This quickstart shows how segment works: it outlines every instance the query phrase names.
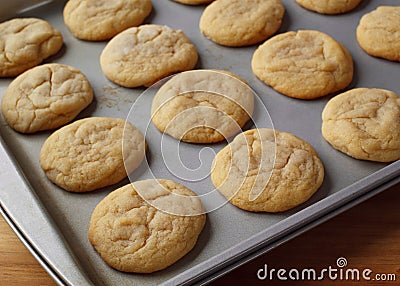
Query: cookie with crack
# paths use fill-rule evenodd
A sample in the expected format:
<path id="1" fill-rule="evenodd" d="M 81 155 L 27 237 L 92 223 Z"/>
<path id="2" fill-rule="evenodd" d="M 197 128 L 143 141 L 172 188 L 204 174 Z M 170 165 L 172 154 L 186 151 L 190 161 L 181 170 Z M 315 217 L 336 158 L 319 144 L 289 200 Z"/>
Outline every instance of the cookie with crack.
<path id="1" fill-rule="evenodd" d="M 196 5 L 207 4 L 212 2 L 215 0 L 175 0 L 173 1 L 188 5 Z"/>
<path id="2" fill-rule="evenodd" d="M 345 88 L 351 83 L 353 76 L 353 61 L 351 56 L 345 47 L 328 35 L 319 31 L 309 30 L 301 30 L 296 32 L 292 31 L 274 36 L 258 47 L 253 56 L 251 64 L 253 72 L 259 79 L 279 92 L 288 96 L 301 99 L 312 99 L 320 97 L 336 92 Z"/>
<path id="3" fill-rule="evenodd" d="M 338 95 L 330 100 L 326 105 L 322 114 L 322 135 L 334 148 L 348 155 L 357 159 L 367 160 L 381 162 L 390 162 L 400 159 L 400 97 L 392 91 L 370 88 L 357 88 Z"/>
<path id="4" fill-rule="evenodd" d="M 333 1 L 329 0 L 296 0 L 297 3 L 304 8 L 322 14 L 339 14 L 348 12 L 356 8 L 360 4 L 362 0 L 337 0 Z"/>
<path id="5" fill-rule="evenodd" d="M 151 111 L 152 119 L 153 124 L 161 131 L 179 140 L 194 143 L 212 143 L 221 141 L 232 136 L 238 132 L 250 118 L 253 112 L 254 106 L 254 94 L 250 87 L 242 79 L 235 75 L 226 71 L 208 70 L 194 70 L 180 73 L 174 76 L 163 85 L 157 92 L 153 99 Z"/>
<path id="6" fill-rule="evenodd" d="M 208 38 L 221 45 L 234 47 L 251 45 L 263 41 L 271 36 L 280 28 L 285 9 L 280 0 L 218 0 L 206 7 L 201 17 L 199 25 L 201 32 Z"/>
<path id="7" fill-rule="evenodd" d="M 159 179 L 134 182 L 112 192 L 98 204 L 92 214 L 89 226 L 88 237 L 90 242 L 108 265 L 120 271 L 140 273 L 151 273 L 168 267 L 187 254 L 194 247 L 206 221 L 206 216 L 203 211 L 202 203 L 195 193 L 183 186 L 171 180 Z M 138 188 L 145 193 L 151 192 L 152 201 L 164 202 L 171 207 L 174 203 L 179 210 L 180 214 L 170 214 L 146 201 L 139 194 Z M 186 199 L 182 205 L 178 202 L 182 199 Z"/>
<path id="8" fill-rule="evenodd" d="M 380 6 L 375 10 L 363 16 L 360 21 L 356 31 L 358 42 L 362 49 L 370 55 L 394 61 L 400 61 L 400 6 Z"/>
<path id="9" fill-rule="evenodd" d="M 71 192 L 86 192 L 91 191 L 114 184 L 122 180 L 131 172 L 138 167 L 144 158 L 145 154 L 145 141 L 141 132 L 134 126 L 125 120 L 116 118 L 94 117 L 82 119 L 63 127 L 55 132 L 47 138 L 42 147 L 40 154 L 40 165 L 49 179 L 54 183 L 64 189 Z"/>
<path id="10" fill-rule="evenodd" d="M 71 0 L 66 3 L 63 12 L 64 22 L 73 35 L 82 40 L 97 41 L 106 40 L 111 38 L 117 34 L 128 28 L 140 25 L 150 13 L 152 10 L 152 5 L 150 0 L 115 0 L 111 1 L 105 0 Z"/>
<path id="11" fill-rule="evenodd" d="M 55 29 L 47 22 L 43 20 L 35 18 L 16 18 L 0 24 L 0 77 L 9 77 L 16 76 L 29 69 L 38 65 L 45 59 L 57 53 L 61 48 L 63 44 L 63 39 L 61 33 Z"/>
<path id="12" fill-rule="evenodd" d="M 181 30 L 174 30 L 170 27 L 150 24 L 127 29 L 116 36 L 107 44 L 102 53 L 100 59 L 101 68 L 104 73 L 111 81 L 125 87 L 149 86 L 161 79 L 174 73 L 191 69 L 196 65 L 198 57 L 196 48 L 185 35 Z"/>
<path id="13" fill-rule="evenodd" d="M 308 200 L 321 186 L 324 176 L 324 167 L 317 153 L 310 144 L 292 134 L 265 128 L 249 130 L 240 134 L 228 145 L 217 154 L 213 162 L 211 174 L 211 179 L 215 187 L 234 205 L 244 210 L 256 212 L 280 212 L 288 210 Z"/>
<path id="14" fill-rule="evenodd" d="M 22 133 L 30 133 L 57 128 L 71 121 L 84 109 L 93 101 L 93 92 L 90 84 L 84 74 L 77 69 L 73 67 L 61 64 L 45 64 L 31 69 L 20 75 L 12 81 L 4 93 L 1 106 L 2 114 L 9 125 L 15 130 Z"/>

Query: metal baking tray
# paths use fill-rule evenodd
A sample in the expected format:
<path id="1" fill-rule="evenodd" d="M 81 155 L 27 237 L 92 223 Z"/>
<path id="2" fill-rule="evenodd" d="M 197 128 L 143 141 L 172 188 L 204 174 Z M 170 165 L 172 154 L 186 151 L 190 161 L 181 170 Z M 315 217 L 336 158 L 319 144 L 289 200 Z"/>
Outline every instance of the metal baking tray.
<path id="1" fill-rule="evenodd" d="M 204 284 L 245 262 L 273 248 L 287 240 L 400 181 L 400 161 L 387 164 L 355 160 L 333 149 L 321 136 L 321 112 L 326 103 L 333 95 L 310 101 L 297 100 L 279 94 L 259 81 L 251 72 L 250 64 L 252 55 L 258 45 L 241 48 L 229 48 L 220 46 L 204 38 L 198 30 L 198 21 L 205 6 L 186 6 L 173 1 L 153 0 L 154 10 L 145 23 L 165 24 L 176 29 L 182 29 L 197 47 L 200 56 L 197 68 L 222 69 L 232 71 L 245 79 L 259 96 L 254 116 L 254 123 L 258 126 L 273 126 L 279 130 L 293 133 L 311 143 L 320 155 L 325 167 L 326 175 L 323 185 L 311 199 L 297 208 L 283 213 L 273 214 L 250 213 L 227 204 L 208 214 L 208 220 L 196 246 L 189 254 L 167 269 L 147 275 L 122 273 L 107 266 L 87 241 L 87 232 L 90 216 L 96 204 L 111 191 L 130 182 L 126 180 L 116 185 L 89 193 L 80 194 L 66 192 L 49 182 L 40 168 L 38 160 L 41 146 L 51 132 L 26 135 L 15 132 L 0 117 L 0 211 L 20 238 L 59 285 L 177 285 Z M 132 179 L 139 180 L 153 176 L 170 178 L 181 182 L 199 194 L 212 189 L 208 176 L 195 182 L 178 178 L 163 165 L 158 152 L 159 132 L 146 119 L 152 94 L 146 93 L 143 97 L 144 88 L 126 89 L 113 84 L 106 79 L 100 69 L 99 56 L 106 42 L 87 42 L 78 40 L 72 36 L 63 23 L 62 11 L 65 1 L 53 1 L 43 6 L 24 12 L 18 17 L 38 17 L 46 20 L 62 32 L 65 44 L 61 52 L 45 61 L 69 64 L 83 71 L 91 82 L 95 93 L 95 101 L 78 117 L 101 116 L 131 118 L 145 134 L 149 146 L 147 162 L 134 172 Z M 374 87 L 388 89 L 400 94 L 400 64 L 372 57 L 363 52 L 356 42 L 355 29 L 361 16 L 381 5 L 399 5 L 397 0 L 376 0 L 364 1 L 353 11 L 343 15 L 331 16 L 321 15 L 305 10 L 291 0 L 284 0 L 286 11 L 280 32 L 303 29 L 315 29 L 325 32 L 344 44 L 352 54 L 355 64 L 355 77 L 348 89 L 355 87 Z M 214 155 L 224 144 L 208 145 L 181 144 L 179 152 L 184 155 L 186 164 L 196 168 L 203 163 L 208 165 Z M 0 95 L 4 93 L 11 79 L 0 79 Z M 267 107 L 271 122 L 264 112 L 260 105 Z M 168 166 L 175 167 L 173 159 Z M 8 13 L 9 18 L 16 16 Z M 135 112 L 130 115 L 131 107 Z"/>

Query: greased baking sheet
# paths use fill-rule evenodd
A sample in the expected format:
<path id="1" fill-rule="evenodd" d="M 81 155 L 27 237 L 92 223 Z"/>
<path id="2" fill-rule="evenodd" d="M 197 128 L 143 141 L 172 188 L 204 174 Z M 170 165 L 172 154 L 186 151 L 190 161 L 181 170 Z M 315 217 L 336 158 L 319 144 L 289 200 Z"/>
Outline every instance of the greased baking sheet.
<path id="1" fill-rule="evenodd" d="M 208 214 L 208 220 L 196 246 L 189 254 L 167 269 L 148 275 L 122 273 L 112 269 L 103 262 L 87 240 L 87 232 L 90 215 L 97 203 L 111 191 L 129 182 L 125 180 L 117 185 L 94 192 L 81 194 L 66 192 L 49 182 L 40 168 L 38 160 L 41 146 L 51 132 L 45 132 L 29 135 L 20 134 L 9 128 L 1 116 L 0 123 L 0 195 L 1 211 L 10 221 L 18 233 L 33 250 L 40 261 L 51 273 L 60 285 L 155 285 L 164 283 L 169 285 L 190 284 L 199 279 L 206 279 L 214 272 L 251 254 L 273 246 L 280 240 L 292 237 L 303 228 L 309 226 L 360 198 L 384 189 L 383 185 L 398 180 L 400 173 L 400 161 L 387 164 L 355 160 L 333 149 L 322 137 L 320 132 L 322 108 L 332 96 L 310 101 L 292 99 L 276 92 L 259 81 L 251 72 L 250 62 L 257 45 L 243 48 L 230 48 L 219 46 L 203 37 L 198 30 L 198 21 L 205 6 L 187 6 L 168 0 L 153 0 L 153 11 L 145 23 L 164 24 L 176 29 L 182 29 L 197 47 L 200 56 L 197 68 L 224 69 L 236 73 L 245 79 L 258 95 L 261 101 L 257 103 L 253 121 L 258 126 L 273 126 L 279 130 L 293 133 L 312 144 L 319 154 L 325 166 L 326 176 L 322 187 L 308 202 L 290 211 L 277 214 L 261 214 L 246 212 L 227 204 Z M 64 35 L 64 47 L 59 53 L 46 61 L 68 64 L 80 69 L 88 78 L 95 92 L 95 101 L 78 117 L 99 116 L 127 118 L 133 104 L 135 112 L 133 120 L 145 134 L 149 145 L 147 160 L 132 176 L 137 180 L 150 178 L 154 175 L 179 181 L 201 195 L 213 187 L 208 177 L 196 182 L 181 180 L 161 164 L 162 156 L 158 153 L 159 133 L 151 124 L 147 126 L 149 106 L 152 94 L 148 93 L 140 97 L 144 88 L 126 89 L 113 84 L 106 79 L 100 69 L 99 56 L 106 43 L 80 41 L 73 37 L 63 23 L 62 12 L 65 1 L 54 1 L 47 5 L 24 13 L 18 16 L 33 16 L 47 20 Z M 301 8 L 292 0 L 284 0 L 286 11 L 280 32 L 303 29 L 314 29 L 327 33 L 345 45 L 352 54 L 355 64 L 355 77 L 350 87 L 374 87 L 388 89 L 400 94 L 400 64 L 368 56 L 356 43 L 355 30 L 361 16 L 381 5 L 398 5 L 398 0 L 364 0 L 357 9 L 344 15 L 330 16 L 316 14 Z M 181 144 L 179 151 L 185 164 L 194 169 L 210 163 L 214 155 L 224 144 L 201 146 L 190 144 Z M 0 78 L 0 95 L 4 92 L 11 80 Z M 173 168 L 178 160 L 172 160 L 167 164 Z M 268 110 L 271 121 L 262 106 L 261 102 Z"/>

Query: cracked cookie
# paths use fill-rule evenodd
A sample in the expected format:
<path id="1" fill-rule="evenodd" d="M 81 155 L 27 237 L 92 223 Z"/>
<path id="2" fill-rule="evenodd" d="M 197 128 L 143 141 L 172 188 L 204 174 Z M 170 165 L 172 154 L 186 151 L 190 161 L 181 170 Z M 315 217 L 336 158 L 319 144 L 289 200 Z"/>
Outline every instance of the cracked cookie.
<path id="1" fill-rule="evenodd" d="M 66 3 L 63 11 L 64 21 L 66 25 L 73 35 L 82 40 L 97 41 L 106 40 L 111 38 L 117 34 L 128 28 L 140 25 L 152 10 L 152 5 L 150 0 L 115 0 L 111 1 L 107 0 L 71 0 Z"/>
<path id="2" fill-rule="evenodd" d="M 251 45 L 263 41 L 272 35 L 280 28 L 285 9 L 280 0 L 218 0 L 207 6 L 202 15 L 199 24 L 201 32 L 208 38 L 221 45 L 234 47 Z"/>
<path id="3" fill-rule="evenodd" d="M 107 77 L 113 82 L 125 87 L 149 86 L 161 79 L 174 73 L 191 69 L 196 65 L 198 57 L 197 51 L 195 47 L 181 30 L 174 30 L 166 26 L 155 25 L 144 25 L 127 29 L 116 36 L 110 41 L 104 49 L 101 55 L 100 60 L 102 70 Z"/>
<path id="4" fill-rule="evenodd" d="M 151 111 L 152 119 L 153 124 L 161 131 L 175 138 L 186 142 L 197 143 L 212 143 L 221 141 L 232 136 L 238 132 L 250 118 L 253 112 L 254 106 L 254 94 L 250 87 L 241 79 L 237 76 L 225 71 L 209 70 L 197 70 L 179 73 L 169 80 L 159 89 L 153 99 Z"/>
<path id="5" fill-rule="evenodd" d="M 228 145 L 217 154 L 213 162 L 211 174 L 211 179 L 215 187 L 234 205 L 244 210 L 256 212 L 280 212 L 288 210 L 308 200 L 321 186 L 324 176 L 324 168 L 317 153 L 310 144 L 290 133 L 281 132 L 266 128 L 249 130 L 240 134 Z"/>
<path id="6" fill-rule="evenodd" d="M 171 180 L 160 179 L 152 180 L 138 181 L 120 188 L 112 192 L 97 205 L 92 214 L 88 232 L 88 239 L 107 264 L 116 269 L 124 272 L 151 273 L 168 267 L 187 254 L 194 247 L 206 221 L 206 215 L 202 212 L 203 206 L 196 194 L 187 188 Z M 167 204 L 171 206 L 176 203 L 175 199 L 180 197 L 191 199 L 184 204 L 176 204 L 180 208 L 181 214 L 170 214 L 149 204 L 138 192 L 138 187 L 145 193 L 150 192 L 154 201 L 162 201 L 167 200 Z M 168 199 L 174 194 L 172 201 Z"/>
<path id="7" fill-rule="evenodd" d="M 40 154 L 40 165 L 49 179 L 54 183 L 64 189 L 71 192 L 87 192 L 114 184 L 122 180 L 131 172 L 138 167 L 144 158 L 145 154 L 145 142 L 142 133 L 134 126 L 125 120 L 116 118 L 92 117 L 90 118 L 82 119 L 63 127 L 55 132 L 47 138 L 42 147 Z"/>
<path id="8" fill-rule="evenodd" d="M 322 14 L 339 14 L 348 12 L 356 8 L 360 4 L 362 0 L 333 0 L 335 1 L 329 0 L 296 0 L 297 3 L 304 8 Z"/>
<path id="9" fill-rule="evenodd" d="M 43 60 L 56 53 L 60 50 L 63 44 L 63 39 L 61 33 L 55 29 L 47 22 L 43 20 L 35 18 L 18 18 L 4 22 L 0 24 L 0 77 L 9 77 L 16 76 L 27 70 L 40 64 Z"/>
<path id="10" fill-rule="evenodd" d="M 343 89 L 351 83 L 353 76 L 353 61 L 351 56 L 345 47 L 326 34 L 318 31 L 308 30 L 302 30 L 297 32 L 287 32 L 273 37 L 258 47 L 254 54 L 251 62 L 253 73 L 266 84 L 272 87 L 279 92 L 288 96 L 301 99 L 313 99 L 327 95 Z"/>
<path id="11" fill-rule="evenodd" d="M 357 88 L 338 95 L 330 100 L 326 105 L 322 114 L 322 135 L 334 148 L 354 158 L 373 161 L 384 162 L 390 162 L 400 159 L 400 97 L 393 92 L 387 90 L 370 88 Z"/>
<path id="12" fill-rule="evenodd" d="M 9 125 L 14 129 L 22 133 L 33 133 L 39 131 L 53 129 L 61 126 L 71 121 L 84 109 L 93 101 L 93 91 L 86 77 L 78 70 L 70 66 L 59 64 L 45 64 L 31 69 L 18 76 L 10 84 L 3 95 L 1 108 L 3 116 Z"/>
<path id="13" fill-rule="evenodd" d="M 400 6 L 380 6 L 375 10 L 363 16 L 360 21 L 356 31 L 358 42 L 362 49 L 370 55 L 387 59 L 393 61 L 400 61 Z"/>

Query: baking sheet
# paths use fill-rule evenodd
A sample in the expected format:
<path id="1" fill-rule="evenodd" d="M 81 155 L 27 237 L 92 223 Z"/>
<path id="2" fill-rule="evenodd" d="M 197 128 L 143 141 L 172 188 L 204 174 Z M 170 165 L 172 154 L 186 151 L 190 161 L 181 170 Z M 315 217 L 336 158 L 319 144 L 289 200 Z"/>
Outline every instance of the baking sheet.
<path id="1" fill-rule="evenodd" d="M 28 135 L 19 134 L 10 129 L 1 117 L 0 132 L 2 139 L 0 174 L 0 200 L 1 206 L 49 265 L 66 285 L 147 285 L 187 283 L 205 277 L 223 266 L 260 249 L 337 208 L 369 192 L 380 185 L 400 175 L 400 163 L 385 164 L 355 160 L 333 149 L 320 135 L 322 109 L 331 96 L 311 101 L 296 100 L 279 94 L 259 81 L 251 72 L 250 64 L 252 55 L 257 46 L 241 48 L 230 48 L 219 46 L 204 38 L 199 32 L 198 21 L 205 6 L 192 7 L 165 0 L 152 0 L 154 8 L 146 23 L 166 24 L 175 29 L 182 29 L 197 47 L 200 58 L 197 68 L 230 70 L 244 78 L 256 92 L 268 111 L 272 121 L 271 123 L 260 108 L 255 111 L 254 120 L 257 126 L 273 126 L 279 130 L 293 133 L 311 143 L 318 152 L 325 166 L 326 178 L 320 190 L 306 203 L 288 212 L 277 214 L 258 214 L 246 212 L 227 204 L 209 214 L 207 223 L 195 248 L 185 257 L 169 268 L 149 275 L 127 274 L 112 269 L 103 262 L 87 241 L 87 230 L 91 212 L 100 200 L 112 190 L 129 182 L 125 180 L 117 185 L 91 193 L 79 194 L 65 192 L 48 181 L 41 170 L 38 161 L 40 149 L 50 132 Z M 72 65 L 85 73 L 94 88 L 95 100 L 79 117 L 100 116 L 127 118 L 132 107 L 144 113 L 152 97 L 139 97 L 146 89 L 126 89 L 110 83 L 102 73 L 99 64 L 99 56 L 106 42 L 81 42 L 71 35 L 64 25 L 62 17 L 63 1 L 56 1 L 44 7 L 26 12 L 21 16 L 33 16 L 45 19 L 62 32 L 65 44 L 61 52 L 46 61 Z M 364 53 L 355 41 L 355 29 L 361 16 L 379 5 L 398 5 L 397 0 L 373 1 L 364 0 L 355 11 L 344 15 L 326 16 L 310 12 L 300 7 L 293 1 L 284 1 L 286 11 L 280 32 L 302 29 L 316 29 L 327 33 L 345 45 L 351 53 L 355 62 L 355 77 L 350 87 L 373 87 L 390 89 L 399 94 L 400 86 L 398 79 L 400 68 L 399 64 L 371 57 Z M 152 172 L 158 177 L 170 178 L 181 182 L 200 194 L 212 188 L 209 178 L 194 182 L 179 179 L 168 171 L 157 152 L 159 134 L 152 125 L 133 116 L 132 120 L 146 133 L 146 139 L 150 144 L 147 156 L 148 166 L 144 164 L 133 175 L 132 179 L 144 179 L 152 177 Z M 181 143 L 179 151 L 190 159 L 184 162 L 194 168 L 203 163 L 205 168 L 222 144 L 202 146 Z M 11 79 L 0 79 L 0 94 L 2 95 Z"/>

